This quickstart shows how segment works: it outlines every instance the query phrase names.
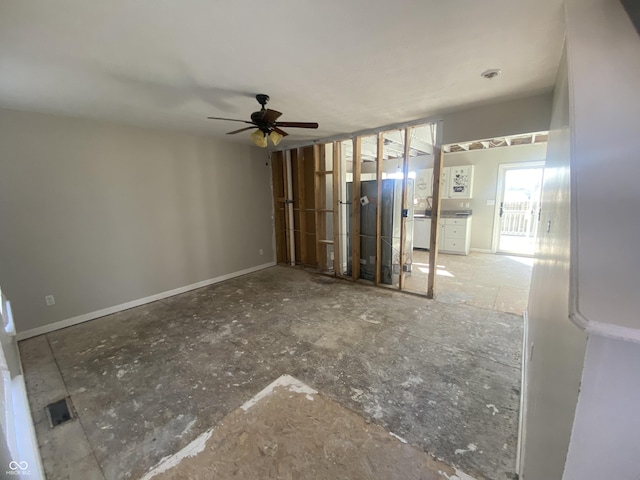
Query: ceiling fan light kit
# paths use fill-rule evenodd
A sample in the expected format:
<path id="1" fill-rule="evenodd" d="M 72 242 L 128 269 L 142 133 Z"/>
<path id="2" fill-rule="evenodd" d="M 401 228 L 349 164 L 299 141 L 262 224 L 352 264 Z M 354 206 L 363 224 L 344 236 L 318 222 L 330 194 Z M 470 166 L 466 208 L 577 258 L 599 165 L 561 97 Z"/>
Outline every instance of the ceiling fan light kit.
<path id="1" fill-rule="evenodd" d="M 284 137 L 284 136 L 275 131 L 271 131 L 269 135 L 269 137 L 272 142 L 274 146 L 277 146 Z"/>
<path id="2" fill-rule="evenodd" d="M 253 132 L 250 136 L 250 137 L 252 141 L 256 146 L 264 148 L 267 147 L 267 139 L 266 135 L 262 131 L 258 129 Z"/>
<path id="3" fill-rule="evenodd" d="M 269 101 L 269 96 L 265 94 L 257 94 L 256 99 L 261 106 L 261 110 L 251 113 L 251 121 L 215 117 L 208 117 L 208 119 L 231 121 L 239 122 L 248 124 L 252 126 L 229 132 L 227 134 L 234 134 L 257 128 L 250 136 L 251 140 L 256 146 L 264 148 L 268 146 L 267 135 L 274 145 L 278 145 L 283 138 L 289 134 L 279 127 L 318 129 L 318 123 L 314 122 L 278 122 L 277 120 L 283 113 L 265 108 L 266 103 Z"/>

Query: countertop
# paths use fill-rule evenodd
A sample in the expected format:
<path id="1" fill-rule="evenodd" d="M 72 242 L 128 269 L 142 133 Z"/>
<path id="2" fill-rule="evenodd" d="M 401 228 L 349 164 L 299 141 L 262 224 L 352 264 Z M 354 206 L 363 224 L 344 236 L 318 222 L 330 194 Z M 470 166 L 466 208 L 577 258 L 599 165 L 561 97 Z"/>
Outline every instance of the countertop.
<path id="1" fill-rule="evenodd" d="M 441 210 L 440 214 L 440 218 L 466 218 L 472 216 L 472 210 L 464 209 L 462 210 Z M 421 213 L 414 213 L 414 218 L 431 218 L 431 210 L 426 210 Z"/>

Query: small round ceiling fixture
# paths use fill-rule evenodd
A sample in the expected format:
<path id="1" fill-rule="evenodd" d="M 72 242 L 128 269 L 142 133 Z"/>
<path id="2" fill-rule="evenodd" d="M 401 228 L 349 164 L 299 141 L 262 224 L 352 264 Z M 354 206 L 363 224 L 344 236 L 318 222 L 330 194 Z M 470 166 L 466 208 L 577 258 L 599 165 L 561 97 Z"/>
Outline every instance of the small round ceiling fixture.
<path id="1" fill-rule="evenodd" d="M 502 73 L 502 69 L 489 69 L 481 73 L 481 77 L 488 79 L 492 79 L 496 77 Z"/>

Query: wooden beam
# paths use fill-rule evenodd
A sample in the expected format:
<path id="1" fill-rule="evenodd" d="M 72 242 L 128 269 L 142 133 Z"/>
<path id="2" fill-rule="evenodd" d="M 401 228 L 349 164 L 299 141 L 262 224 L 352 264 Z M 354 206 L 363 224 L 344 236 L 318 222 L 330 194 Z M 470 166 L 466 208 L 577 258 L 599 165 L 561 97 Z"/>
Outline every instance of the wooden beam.
<path id="1" fill-rule="evenodd" d="M 272 191 L 274 199 L 274 222 L 276 241 L 276 255 L 278 263 L 283 263 L 287 261 L 286 233 L 285 210 L 285 204 L 283 176 L 283 151 L 271 153 L 272 183 Z"/>
<path id="2" fill-rule="evenodd" d="M 360 203 L 361 191 L 361 138 L 357 136 L 353 141 L 353 156 L 352 154 L 353 163 L 352 202 L 351 236 L 352 258 L 352 279 L 357 280 L 360 276 L 360 215 L 361 207 Z"/>
<path id="3" fill-rule="evenodd" d="M 406 127 L 405 132 L 403 166 L 402 192 L 401 229 L 400 235 L 401 239 L 399 255 L 400 263 L 400 269 L 399 286 L 400 290 L 404 289 L 405 279 L 405 272 L 404 267 L 407 259 L 406 244 L 406 225 L 407 219 L 404 215 L 404 211 L 408 211 L 408 201 L 407 190 L 409 167 L 409 159 L 412 127 Z"/>
<path id="4" fill-rule="evenodd" d="M 292 248 L 290 234 L 290 225 L 291 221 L 289 209 L 288 204 L 288 184 L 287 161 L 287 152 L 284 150 L 282 160 L 282 169 L 284 192 L 284 210 L 285 222 L 286 254 L 286 260 L 287 264 L 291 264 L 292 254 Z"/>
<path id="5" fill-rule="evenodd" d="M 376 254 L 375 275 L 374 279 L 375 285 L 379 285 L 381 278 L 381 226 L 382 204 L 382 184 L 384 137 L 382 133 L 378 133 L 377 137 L 376 172 L 377 191 L 376 208 L 376 228 L 375 247 Z"/>
<path id="6" fill-rule="evenodd" d="M 333 142 L 333 168 L 332 166 L 333 173 L 332 182 L 333 190 L 333 218 L 334 262 L 334 274 L 339 276 L 341 267 L 340 256 L 340 202 L 340 146 L 339 142 Z"/>
<path id="7" fill-rule="evenodd" d="M 298 190 L 297 194 L 298 198 L 298 207 L 300 219 L 299 231 L 300 233 L 300 253 L 301 263 L 304 268 L 308 263 L 306 239 L 307 227 L 306 229 L 305 194 L 304 161 L 304 154 L 303 149 L 299 148 L 296 150 L 292 150 L 292 163 L 296 162 L 297 168 L 297 176 Z"/>
<path id="8" fill-rule="evenodd" d="M 441 174 L 443 166 L 444 152 L 440 152 L 435 148 L 434 161 L 434 178 L 432 199 L 431 228 L 430 237 L 429 260 L 428 282 L 427 289 L 427 298 L 434 299 L 435 284 L 437 264 L 438 244 L 440 229 L 440 219 L 441 197 L 440 186 L 441 188 Z"/>
<path id="9" fill-rule="evenodd" d="M 322 240 L 325 240 L 326 232 L 326 227 L 322 226 L 326 224 L 326 218 L 324 213 L 317 211 L 325 208 L 323 200 L 323 184 L 325 179 L 325 175 L 317 175 L 324 163 L 324 148 L 317 144 L 312 147 L 313 155 L 313 162 L 315 175 L 314 176 L 315 219 L 316 227 L 316 255 L 318 264 L 318 268 L 320 272 L 326 271 L 326 249 L 323 245 Z"/>

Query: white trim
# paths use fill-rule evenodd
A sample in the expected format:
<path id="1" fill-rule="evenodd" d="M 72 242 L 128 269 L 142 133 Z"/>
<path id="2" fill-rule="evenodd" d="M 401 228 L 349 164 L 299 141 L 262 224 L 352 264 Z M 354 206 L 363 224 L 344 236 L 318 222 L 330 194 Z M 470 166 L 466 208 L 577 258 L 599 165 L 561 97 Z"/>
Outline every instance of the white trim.
<path id="1" fill-rule="evenodd" d="M 489 249 L 471 248 L 470 247 L 470 252 L 482 253 L 489 254 L 495 254 L 496 252 Z"/>
<path id="2" fill-rule="evenodd" d="M 569 317 L 572 322 L 580 328 L 585 330 L 588 334 L 592 334 L 608 338 L 636 343 L 640 343 L 640 329 L 628 327 L 596 321 L 590 320 L 585 317 L 578 311 L 570 313 Z"/>
<path id="3" fill-rule="evenodd" d="M 16 336 L 18 341 L 44 334 L 81 323 L 149 303 L 217 283 L 240 276 L 258 271 L 267 268 L 275 266 L 277 262 L 270 262 L 202 281 L 128 302 L 63 320 L 39 327 L 22 332 L 18 332 Z"/>
<path id="4" fill-rule="evenodd" d="M 527 400 L 526 391 L 527 393 L 527 384 L 528 350 L 528 309 L 525 309 L 523 313 L 524 328 L 523 333 L 523 340 L 521 374 L 520 405 L 519 418 L 518 435 L 516 455 L 516 471 L 521 479 L 523 477 L 522 467 L 524 459 L 526 426 Z"/>

